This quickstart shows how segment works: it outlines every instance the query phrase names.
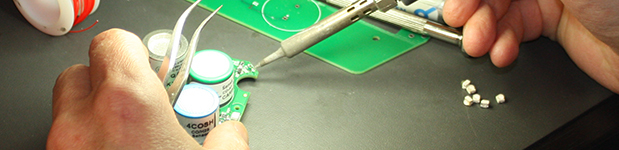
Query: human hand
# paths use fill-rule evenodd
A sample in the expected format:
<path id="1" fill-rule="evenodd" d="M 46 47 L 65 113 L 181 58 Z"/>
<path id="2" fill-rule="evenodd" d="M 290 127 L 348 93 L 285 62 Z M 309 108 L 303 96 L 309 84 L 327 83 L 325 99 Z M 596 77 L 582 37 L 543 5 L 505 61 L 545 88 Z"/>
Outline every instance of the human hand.
<path id="1" fill-rule="evenodd" d="M 596 81 L 614 92 L 619 94 L 619 12 L 616 7 L 619 6 L 619 1 L 615 0 L 446 0 L 444 7 L 444 21 L 451 26 L 458 27 L 464 26 L 463 33 L 463 47 L 470 56 L 479 57 L 488 53 L 494 65 L 498 67 L 505 67 L 512 63 L 518 55 L 519 43 L 536 39 L 541 35 L 545 36 L 560 43 L 572 59 L 579 67 Z"/>
<path id="2" fill-rule="evenodd" d="M 59 75 L 53 90 L 52 116 L 53 122 L 47 141 L 47 149 L 198 149 L 202 148 L 213 149 L 249 149 L 247 131 L 241 122 L 229 121 L 219 125 L 209 133 L 202 147 L 181 127 L 169 102 L 165 89 L 148 63 L 148 52 L 138 37 L 131 33 L 118 29 L 111 29 L 96 36 L 91 43 L 89 52 L 90 66 L 80 65 L 75 65 L 67 69 Z"/>

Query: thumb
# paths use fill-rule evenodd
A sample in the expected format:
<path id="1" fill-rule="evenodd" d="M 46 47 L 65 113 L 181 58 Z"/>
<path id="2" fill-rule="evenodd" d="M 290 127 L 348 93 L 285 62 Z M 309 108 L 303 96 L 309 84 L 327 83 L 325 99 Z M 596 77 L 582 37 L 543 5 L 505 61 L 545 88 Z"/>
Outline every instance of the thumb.
<path id="1" fill-rule="evenodd" d="M 249 149 L 248 142 L 248 136 L 247 131 L 245 127 L 241 122 L 235 121 L 227 121 L 217 126 L 211 131 L 209 133 L 206 138 L 204 142 L 203 147 L 209 149 L 233 150 L 242 149 Z"/>

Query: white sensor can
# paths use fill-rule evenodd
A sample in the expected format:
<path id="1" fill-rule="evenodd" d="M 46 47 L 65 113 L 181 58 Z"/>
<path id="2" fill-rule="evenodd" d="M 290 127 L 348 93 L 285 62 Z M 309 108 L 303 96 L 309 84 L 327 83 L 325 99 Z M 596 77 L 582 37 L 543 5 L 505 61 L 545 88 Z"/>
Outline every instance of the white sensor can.
<path id="1" fill-rule="evenodd" d="M 173 107 L 176 113 L 177 118 L 180 124 L 187 132 L 190 135 L 201 145 L 202 145 L 208 133 L 215 128 L 216 124 L 219 122 L 219 98 L 217 94 L 213 89 L 206 85 L 197 83 L 191 83 L 184 86 L 176 102 Z"/>
<path id="2" fill-rule="evenodd" d="M 234 63 L 230 57 L 225 53 L 221 51 L 217 50 L 208 49 L 199 51 L 194 55 L 192 64 L 190 70 L 190 75 L 193 80 L 207 85 L 214 89 L 220 97 L 220 107 L 226 104 L 234 97 L 234 78 L 233 74 L 234 68 Z"/>
<path id="3" fill-rule="evenodd" d="M 148 49 L 149 53 L 149 61 L 152 69 L 156 72 L 158 72 L 162 64 L 164 58 L 168 49 L 169 44 L 172 37 L 172 30 L 166 29 L 156 30 L 151 32 L 144 37 L 143 42 Z M 188 43 L 187 39 L 183 36 L 181 36 L 180 48 L 178 51 L 177 56 L 174 67 L 170 74 L 168 75 L 169 77 L 168 83 L 164 84 L 166 88 L 170 86 L 174 80 L 180 70 L 186 54 L 187 52 Z"/>

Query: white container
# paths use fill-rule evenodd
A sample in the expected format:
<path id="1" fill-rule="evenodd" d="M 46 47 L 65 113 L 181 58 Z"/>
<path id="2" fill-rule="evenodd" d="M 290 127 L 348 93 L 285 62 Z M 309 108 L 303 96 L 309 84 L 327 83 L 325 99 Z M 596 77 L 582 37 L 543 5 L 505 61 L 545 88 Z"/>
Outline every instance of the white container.
<path id="1" fill-rule="evenodd" d="M 216 125 L 219 121 L 219 98 L 216 92 L 211 88 L 209 86 L 197 83 L 194 83 L 185 85 L 173 107 L 176 113 L 177 118 L 180 124 L 196 141 L 202 145 L 208 133 L 215 128 Z"/>

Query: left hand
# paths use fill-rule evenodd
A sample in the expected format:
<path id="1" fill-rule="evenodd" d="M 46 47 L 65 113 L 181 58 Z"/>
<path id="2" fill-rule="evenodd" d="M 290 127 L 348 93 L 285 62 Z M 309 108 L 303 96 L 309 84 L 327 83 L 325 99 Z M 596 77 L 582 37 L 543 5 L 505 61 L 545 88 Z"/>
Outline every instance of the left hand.
<path id="1" fill-rule="evenodd" d="M 75 65 L 67 69 L 59 75 L 53 90 L 53 105 L 52 111 L 53 123 L 48 138 L 47 149 L 199 149 L 203 148 L 181 127 L 169 102 L 168 97 L 162 83 L 151 69 L 148 60 L 148 52 L 138 37 L 131 33 L 120 29 L 111 29 L 96 36 L 91 43 L 89 54 L 90 58 L 90 66 L 81 65 Z M 230 121 L 219 125 L 211 131 L 204 143 L 204 148 L 215 149 L 249 149 L 247 132 L 242 123 Z"/>

